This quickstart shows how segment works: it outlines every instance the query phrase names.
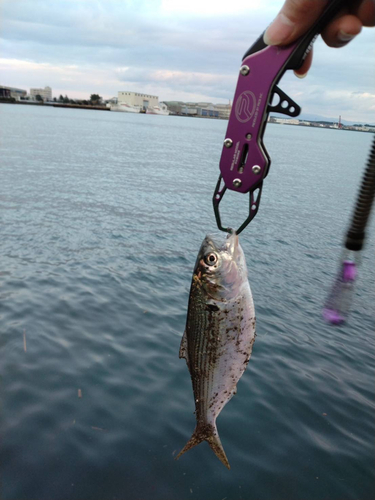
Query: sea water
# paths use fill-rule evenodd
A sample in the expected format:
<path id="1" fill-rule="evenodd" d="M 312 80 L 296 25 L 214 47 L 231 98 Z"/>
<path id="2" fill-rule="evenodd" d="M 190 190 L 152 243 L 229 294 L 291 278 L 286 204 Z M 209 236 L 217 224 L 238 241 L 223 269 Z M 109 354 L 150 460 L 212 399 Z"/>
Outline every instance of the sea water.
<path id="1" fill-rule="evenodd" d="M 0 306 L 2 403 L 1 418 L 1 475 L 3 500 L 223 500 L 369 500 L 375 498 L 374 483 L 374 228 L 372 223 L 362 260 L 349 322 L 336 328 L 326 324 L 321 317 L 322 306 L 338 269 L 342 245 L 373 135 L 365 133 L 268 124 L 264 141 L 273 161 L 265 182 L 259 212 L 240 238 L 246 257 L 257 316 L 257 336 L 250 363 L 238 386 L 238 392 L 218 418 L 218 430 L 232 469 L 227 471 L 204 442 L 177 461 L 173 459 L 190 437 L 195 425 L 192 385 L 185 361 L 178 358 L 179 343 L 184 329 L 192 269 L 204 234 L 216 231 L 211 199 L 219 172 L 218 166 L 227 121 L 1 104 L 0 183 Z M 249 209 L 247 196 L 227 192 L 222 203 L 223 224 L 236 225 Z"/>

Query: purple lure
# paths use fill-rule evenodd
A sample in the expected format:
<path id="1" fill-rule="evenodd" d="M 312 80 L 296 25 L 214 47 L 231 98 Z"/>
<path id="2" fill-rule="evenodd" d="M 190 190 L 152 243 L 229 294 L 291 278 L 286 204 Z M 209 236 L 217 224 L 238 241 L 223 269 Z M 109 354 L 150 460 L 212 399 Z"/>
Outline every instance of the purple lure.
<path id="1" fill-rule="evenodd" d="M 338 275 L 323 310 L 323 318 L 332 325 L 338 325 L 343 324 L 346 320 L 349 312 L 352 295 L 357 274 L 356 264 L 352 261 L 346 260 L 343 261 Z"/>

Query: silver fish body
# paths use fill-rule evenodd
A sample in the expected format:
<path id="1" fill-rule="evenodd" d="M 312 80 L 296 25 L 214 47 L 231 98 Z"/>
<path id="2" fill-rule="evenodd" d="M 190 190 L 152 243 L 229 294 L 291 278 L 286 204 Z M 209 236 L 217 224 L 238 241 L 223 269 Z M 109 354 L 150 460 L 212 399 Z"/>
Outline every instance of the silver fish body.
<path id="1" fill-rule="evenodd" d="M 177 458 L 194 446 L 206 440 L 217 456 L 229 470 L 230 467 L 216 428 L 216 419 L 225 405 L 236 392 L 237 383 L 245 370 L 250 358 L 255 337 L 255 316 L 253 300 L 248 280 L 245 259 L 236 234 L 232 233 L 221 246 L 207 236 L 201 246 L 194 270 L 190 293 L 186 327 L 180 346 L 180 358 L 185 358 L 191 375 L 195 403 L 196 427 L 192 436 Z"/>

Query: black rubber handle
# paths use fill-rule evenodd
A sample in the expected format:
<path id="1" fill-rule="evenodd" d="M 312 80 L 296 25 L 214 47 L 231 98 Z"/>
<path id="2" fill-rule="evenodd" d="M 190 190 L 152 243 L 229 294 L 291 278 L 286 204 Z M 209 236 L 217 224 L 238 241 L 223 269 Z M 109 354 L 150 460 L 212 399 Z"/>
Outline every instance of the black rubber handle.
<path id="1" fill-rule="evenodd" d="M 374 137 L 372 146 L 366 168 L 363 177 L 355 208 L 349 229 L 346 236 L 345 246 L 348 250 L 357 251 L 362 249 L 365 238 L 365 231 L 371 211 L 375 195 L 375 137 Z"/>
<path id="2" fill-rule="evenodd" d="M 314 24 L 299 40 L 295 50 L 289 60 L 285 70 L 290 69 L 298 69 L 302 64 L 316 38 L 324 28 L 341 9 L 357 3 L 357 0 L 331 0 L 322 14 Z M 244 59 L 248 56 L 261 50 L 267 47 L 263 39 L 264 31 L 262 34 L 249 49 L 245 54 L 243 58 Z"/>

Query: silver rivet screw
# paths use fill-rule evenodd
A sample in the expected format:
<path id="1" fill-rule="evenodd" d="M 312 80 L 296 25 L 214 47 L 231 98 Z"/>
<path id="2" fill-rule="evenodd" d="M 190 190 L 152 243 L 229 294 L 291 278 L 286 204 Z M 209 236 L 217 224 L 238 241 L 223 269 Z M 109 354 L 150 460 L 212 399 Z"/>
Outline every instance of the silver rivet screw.
<path id="1" fill-rule="evenodd" d="M 246 133 L 246 138 L 247 140 L 251 140 L 252 136 L 251 132 L 250 134 L 249 132 L 247 135 Z"/>
<path id="2" fill-rule="evenodd" d="M 229 138 L 227 138 L 226 140 L 225 138 L 224 145 L 226 148 L 230 148 L 233 144 L 233 141 Z"/>
<path id="3" fill-rule="evenodd" d="M 260 166 L 258 165 L 254 165 L 252 168 L 253 173 L 255 174 L 259 174 L 261 170 Z"/>
<path id="4" fill-rule="evenodd" d="M 237 178 L 238 179 L 234 179 L 233 181 L 233 185 L 237 188 L 238 188 L 242 185 L 242 181 L 241 180 Z"/>
<path id="5" fill-rule="evenodd" d="M 244 76 L 248 75 L 250 71 L 250 70 L 249 66 L 245 65 L 242 65 L 240 69 L 240 73 Z"/>

